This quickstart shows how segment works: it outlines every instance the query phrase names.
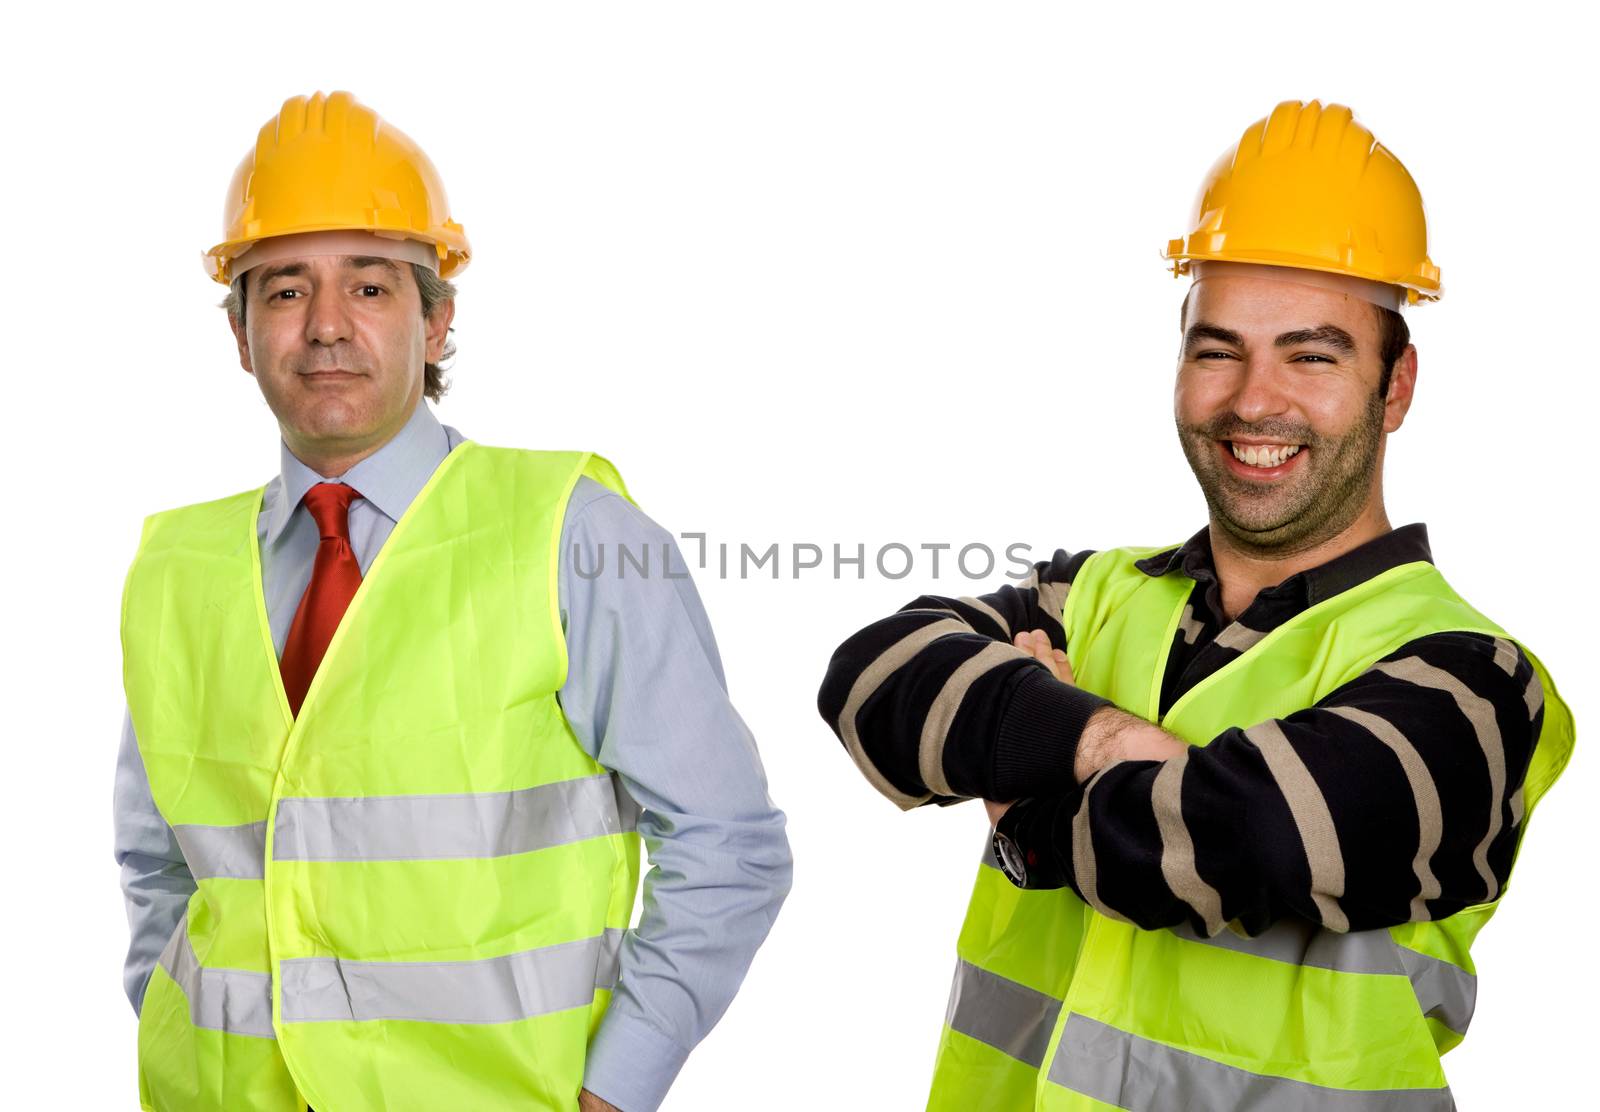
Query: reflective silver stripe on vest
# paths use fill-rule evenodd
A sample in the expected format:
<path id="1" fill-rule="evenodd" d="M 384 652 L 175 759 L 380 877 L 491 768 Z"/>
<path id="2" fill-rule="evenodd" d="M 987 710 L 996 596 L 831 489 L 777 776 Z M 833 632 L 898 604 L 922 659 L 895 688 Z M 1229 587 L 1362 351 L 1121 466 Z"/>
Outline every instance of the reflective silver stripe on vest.
<path id="1" fill-rule="evenodd" d="M 609 928 L 602 935 L 484 960 L 449 962 L 379 962 L 318 958 L 287 959 L 281 962 L 282 1022 L 401 1020 L 444 1023 L 504 1023 L 590 1004 L 597 989 L 613 987 L 617 977 L 623 931 Z"/>
<path id="2" fill-rule="evenodd" d="M 232 826 L 214 826 L 194 824 L 181 824 L 172 828 L 189 869 L 195 879 L 221 878 L 262 880 L 266 829 L 264 821 Z"/>
<path id="3" fill-rule="evenodd" d="M 1431 1016 L 1459 1034 L 1465 1034 L 1475 1007 L 1476 977 L 1453 964 L 1398 945 L 1386 929 L 1346 932 L 1329 931 L 1298 917 L 1279 920 L 1260 935 L 1246 940 L 1226 931 L 1210 938 L 1202 937 L 1187 924 L 1171 928 L 1174 934 L 1189 940 L 1293 964 L 1323 968 L 1345 973 L 1406 975 L 1410 981 L 1424 1015 Z"/>
<path id="4" fill-rule="evenodd" d="M 428 795 L 281 799 L 278 806 L 273 852 L 275 860 L 352 861 L 488 858 L 521 853 L 632 830 L 639 811 L 610 773 L 504 792 Z"/>
<path id="5" fill-rule="evenodd" d="M 1202 936 L 1187 922 L 1169 928 L 1172 933 L 1189 941 L 1292 964 L 1322 968 L 1345 973 L 1403 975 L 1409 978 L 1423 1013 L 1464 1037 L 1475 1009 L 1476 977 L 1452 963 L 1397 945 L 1386 929 L 1345 932 L 1330 931 L 1300 917 L 1280 919 L 1259 935 L 1246 939 L 1226 930 L 1211 937 Z M 982 864 L 998 869 L 990 839 L 986 844 Z"/>
<path id="6" fill-rule="evenodd" d="M 1276 921 L 1260 934 L 1250 938 L 1240 937 L 1231 930 L 1224 930 L 1211 937 L 1202 935 L 1186 922 L 1168 928 L 1175 935 L 1191 942 L 1213 946 L 1289 964 L 1316 967 L 1340 972 L 1401 975 L 1408 972 L 1397 952 L 1397 946 L 1386 929 L 1340 932 L 1328 930 L 1301 917 L 1286 917 Z M 982 864 L 998 869 L 991 841 L 986 846 Z"/>
<path id="7" fill-rule="evenodd" d="M 1397 945 L 1396 950 L 1410 980 L 1424 1015 L 1433 1018 L 1464 1037 L 1475 1009 L 1476 976 L 1452 963 Z"/>
<path id="8" fill-rule="evenodd" d="M 958 960 L 946 1016 L 946 1024 L 953 1030 L 984 1043 L 1036 1069 L 1042 1065 L 1061 1005 L 1059 1000 L 1004 977 L 982 969 L 964 960 Z"/>
<path id="9" fill-rule="evenodd" d="M 1291 964 L 1315 967 L 1344 973 L 1406 975 L 1410 981 L 1423 1013 L 1464 1037 L 1475 1008 L 1476 977 L 1452 963 L 1398 945 L 1386 929 L 1345 932 L 1330 931 L 1297 916 L 1278 920 L 1262 933 L 1247 940 L 1226 929 L 1211 938 L 1199 934 L 1188 922 L 1169 928 L 1172 933 L 1187 940 Z M 990 839 L 986 842 L 982 864 L 998 869 Z M 957 985 L 952 989 L 951 1012 L 953 1016 L 964 970 L 957 968 Z M 974 1032 L 955 1028 L 1003 1049 L 1007 1048 Z M 961 963 L 978 974 L 984 972 Z"/>
<path id="10" fill-rule="evenodd" d="M 271 978 L 267 973 L 240 970 L 200 967 L 187 934 L 187 916 L 185 912 L 159 959 L 159 964 L 182 990 L 187 998 L 191 1023 L 196 1027 L 255 1037 L 274 1038 L 271 1010 Z"/>
<path id="11" fill-rule="evenodd" d="M 1227 929 L 1210 938 L 1200 935 L 1187 923 L 1170 928 L 1173 933 L 1189 941 L 1214 946 L 1295 965 L 1309 966 L 1347 973 L 1400 975 L 1405 973 L 1393 940 L 1386 929 L 1345 932 L 1330 931 L 1298 916 L 1276 920 L 1260 935 L 1243 939 Z"/>
<path id="12" fill-rule="evenodd" d="M 1448 1087 L 1429 1089 L 1351 1090 L 1320 1086 L 1301 1081 L 1251 1072 L 1143 1038 L 1076 1013 L 1069 1015 L 1047 1077 L 1052 1083 L 1133 1112 L 1163 1112 L 1176 1107 L 1218 1109 L 1269 1109 L 1278 1112 L 1442 1112 L 1456 1108 Z"/>

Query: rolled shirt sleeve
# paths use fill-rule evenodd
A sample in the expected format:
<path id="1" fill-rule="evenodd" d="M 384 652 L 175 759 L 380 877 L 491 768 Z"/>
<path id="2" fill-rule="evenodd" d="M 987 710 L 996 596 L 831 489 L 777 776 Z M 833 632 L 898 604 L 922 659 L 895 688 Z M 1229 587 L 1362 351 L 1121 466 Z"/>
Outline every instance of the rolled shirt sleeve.
<path id="1" fill-rule="evenodd" d="M 643 811 L 637 826 L 650 860 L 640 923 L 623 938 L 619 982 L 587 1058 L 585 1087 L 627 1112 L 657 1109 L 691 1050 L 719 1020 L 734 996 L 790 887 L 792 869 L 783 813 L 769 799 L 764 771 L 752 734 L 731 704 L 711 627 L 673 537 L 626 500 L 585 476 L 573 491 L 563 528 L 558 587 L 570 666 L 559 700 L 578 740 L 596 760 L 616 773 Z"/>

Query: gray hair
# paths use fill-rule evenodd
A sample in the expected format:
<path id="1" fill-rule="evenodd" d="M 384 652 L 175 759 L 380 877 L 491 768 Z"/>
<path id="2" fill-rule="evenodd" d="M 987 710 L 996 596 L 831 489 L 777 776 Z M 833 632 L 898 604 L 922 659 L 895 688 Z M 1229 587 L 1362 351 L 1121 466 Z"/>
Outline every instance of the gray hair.
<path id="1" fill-rule="evenodd" d="M 423 319 L 430 319 L 439 303 L 456 298 L 457 290 L 452 282 L 441 277 L 430 268 L 416 263 L 410 263 L 420 295 Z M 447 339 L 439 363 L 425 363 L 424 396 L 437 403 L 447 391 L 450 383 L 444 376 L 443 362 L 452 358 L 456 352 L 455 341 Z M 245 323 L 245 274 L 240 274 L 230 285 L 228 294 L 220 304 L 232 322 L 242 329 Z"/>

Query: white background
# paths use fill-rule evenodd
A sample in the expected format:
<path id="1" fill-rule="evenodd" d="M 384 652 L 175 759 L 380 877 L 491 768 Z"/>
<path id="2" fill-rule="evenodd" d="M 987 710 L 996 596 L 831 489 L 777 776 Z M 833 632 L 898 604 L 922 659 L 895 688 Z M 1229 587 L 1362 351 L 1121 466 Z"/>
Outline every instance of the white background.
<path id="1" fill-rule="evenodd" d="M 122 705 L 116 615 L 143 514 L 261 484 L 277 470 L 277 429 L 234 349 L 198 254 L 219 239 L 223 189 L 258 129 L 289 95 L 347 88 L 421 143 L 441 169 L 476 256 L 460 280 L 455 384 L 439 415 L 482 443 L 598 449 L 618 463 L 642 507 L 670 529 L 733 544 L 1029 543 L 1036 550 L 1179 541 L 1204 522 L 1204 507 L 1176 444 L 1169 403 L 1181 292 L 1156 254 L 1186 223 L 1200 176 L 1248 124 L 1288 97 L 1346 102 L 1407 165 L 1423 189 L 1446 298 L 1410 314 L 1422 366 L 1413 415 L 1388 444 L 1390 520 L 1428 522 L 1437 562 L 1457 589 L 1541 653 L 1584 727 L 1594 721 L 1594 501 L 1585 475 L 1595 417 L 1595 117 L 1588 48 L 1596 32 L 1539 3 L 1427 13 L 1410 4 L 1267 7 L 1138 4 L 1117 15 L 1055 6 L 857 3 L 534 6 L 496 17 L 471 5 L 147 5 L 8 16 L 3 226 L 10 443 L 7 563 L 5 1033 L 8 1107 L 134 1108 L 134 1020 L 118 977 L 127 934 L 111 851 L 111 777 Z M 696 577 L 719 637 L 733 698 L 756 734 L 797 855 L 796 887 L 739 998 L 684 1070 L 666 1108 L 921 1108 L 945 1002 L 953 948 L 985 824 L 976 804 L 904 815 L 868 789 L 814 709 L 829 653 L 848 633 L 925 591 L 968 594 L 1000 584 L 950 574 L 939 576 L 779 579 Z M 1592 1088 L 1595 765 L 1585 737 L 1567 774 L 1537 813 L 1508 899 L 1475 948 L 1482 986 L 1470 1037 L 1445 1063 L 1462 1108 L 1564 1107 Z"/>

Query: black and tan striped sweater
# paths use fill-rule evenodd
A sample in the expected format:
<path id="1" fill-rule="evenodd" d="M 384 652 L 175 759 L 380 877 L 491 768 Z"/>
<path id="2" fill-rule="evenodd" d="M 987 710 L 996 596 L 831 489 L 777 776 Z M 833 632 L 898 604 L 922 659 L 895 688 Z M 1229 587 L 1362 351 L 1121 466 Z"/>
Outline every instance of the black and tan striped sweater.
<path id="1" fill-rule="evenodd" d="M 1057 680 L 1039 661 L 993 647 L 1028 629 L 1043 628 L 1057 648 L 1066 648 L 1059 615 L 1073 576 L 1091 552 L 1058 552 L 1021 582 L 973 599 L 924 596 L 856 633 L 836 650 L 818 696 L 819 711 L 886 795 L 943 803 L 963 798 L 1019 799 L 1001 825 L 1030 859 L 1029 887 L 1078 887 L 1075 868 L 1094 871 L 1093 904 L 1148 929 L 1185 924 L 1211 936 L 1227 921 L 1253 935 L 1289 913 L 1344 931 L 1446 916 L 1500 894 L 1522 827 L 1522 783 L 1542 721 L 1542 688 L 1526 656 L 1510 641 L 1469 632 L 1438 633 L 1409 642 L 1315 705 L 1269 723 L 1234 728 L 1189 751 L 1177 776 L 1157 777 L 1167 762 L 1132 760 L 1110 764 L 1080 786 L 1071 772 L 1083 723 L 1105 700 Z M 1161 711 L 1279 625 L 1310 606 L 1392 567 L 1432 557 L 1423 524 L 1399 528 L 1261 592 L 1235 621 L 1225 622 L 1207 531 L 1138 565 L 1148 575 L 1181 573 L 1195 582 L 1163 676 Z M 1184 879 L 1163 871 L 1164 844 L 1176 832 L 1193 844 L 1193 871 L 1221 897 L 1205 914 L 1184 900 Z M 1251 735 L 1279 729 L 1309 776 L 1282 784 Z M 934 794 L 923 772 L 931 766 L 954 794 Z M 1300 822 L 1309 808 L 1332 819 L 1308 829 Z"/>

